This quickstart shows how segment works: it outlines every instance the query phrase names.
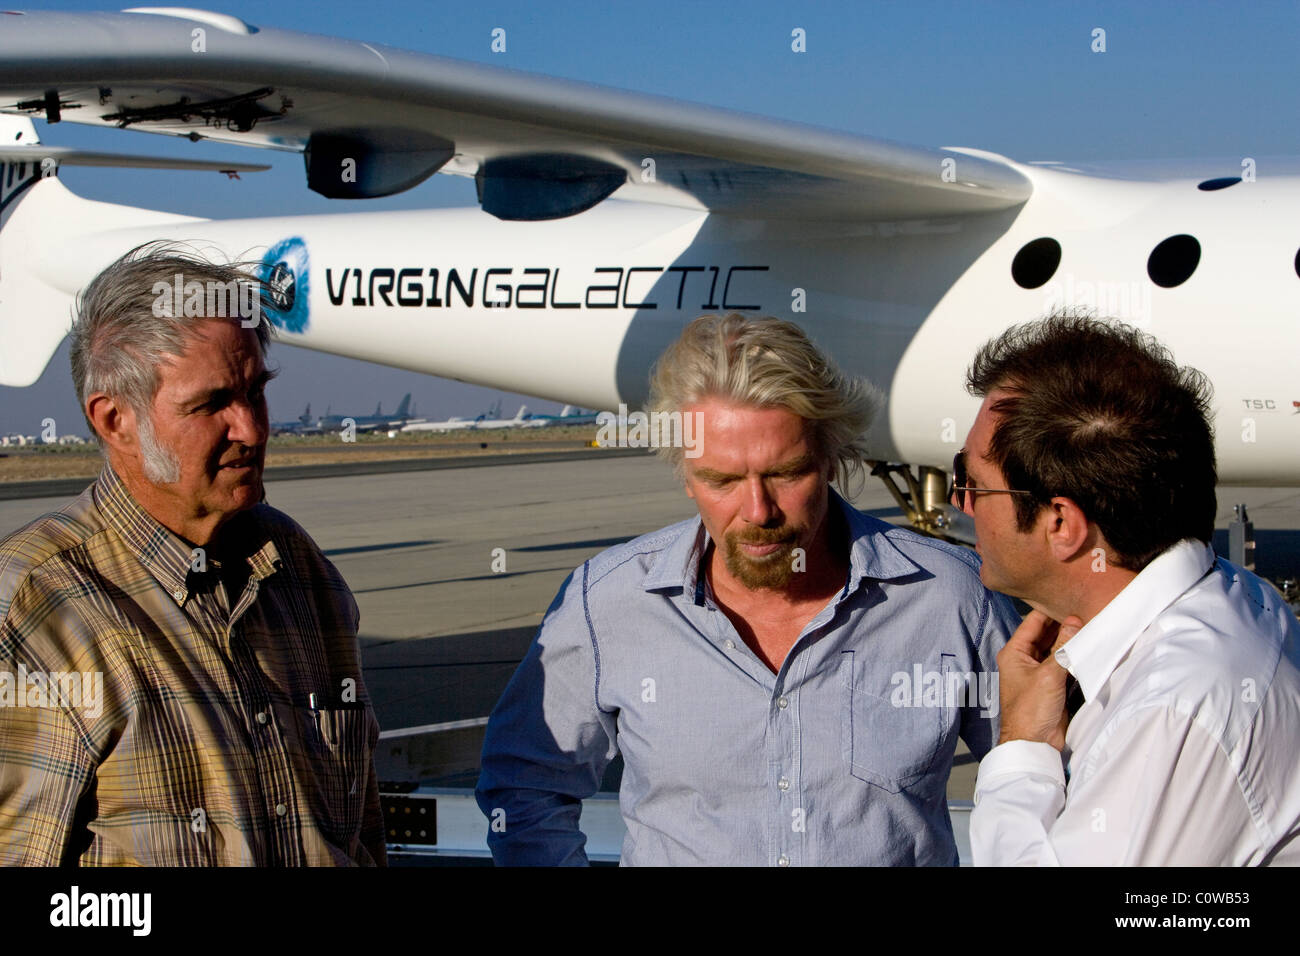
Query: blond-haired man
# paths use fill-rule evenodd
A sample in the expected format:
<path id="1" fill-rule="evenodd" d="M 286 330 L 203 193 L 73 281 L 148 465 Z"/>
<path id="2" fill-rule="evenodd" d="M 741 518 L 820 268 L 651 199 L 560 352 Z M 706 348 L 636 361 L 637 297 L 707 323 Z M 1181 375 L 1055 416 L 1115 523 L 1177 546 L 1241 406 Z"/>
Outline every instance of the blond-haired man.
<path id="1" fill-rule="evenodd" d="M 705 316 L 690 324 L 657 364 L 650 397 L 653 412 L 692 422 L 690 443 L 660 443 L 662 453 L 675 462 L 699 516 L 602 552 L 568 578 L 489 722 L 478 790 L 495 859 L 502 864 L 585 864 L 579 811 L 617 752 L 625 760 L 619 801 L 627 828 L 623 864 L 914 864 L 955 865 L 957 855 L 944 791 L 959 735 L 981 757 L 997 739 L 996 703 L 966 694 L 911 695 L 914 674 L 929 686 L 989 687 L 994 658 L 1019 620 L 1010 605 L 981 586 L 975 559 L 965 552 L 855 511 L 830 487 L 833 476 L 848 480 L 865 456 L 861 441 L 876 405 L 874 389 L 837 371 L 796 325 L 775 319 Z"/>

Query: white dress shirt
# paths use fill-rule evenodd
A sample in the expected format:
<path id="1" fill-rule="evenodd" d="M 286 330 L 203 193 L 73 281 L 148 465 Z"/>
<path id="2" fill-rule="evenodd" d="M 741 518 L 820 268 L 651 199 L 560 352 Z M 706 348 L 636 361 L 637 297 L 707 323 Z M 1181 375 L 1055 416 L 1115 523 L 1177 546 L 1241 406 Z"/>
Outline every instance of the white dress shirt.
<path id="1" fill-rule="evenodd" d="M 1070 722 L 1063 754 L 1047 743 L 1017 740 L 994 747 L 979 766 L 970 834 L 975 865 L 1300 865 L 1300 645 L 1300 625 L 1280 595 L 1262 579 L 1220 558 L 1205 544 L 1188 538 L 1158 556 L 1056 654 L 1057 661 L 1077 679 L 1087 700 Z"/>

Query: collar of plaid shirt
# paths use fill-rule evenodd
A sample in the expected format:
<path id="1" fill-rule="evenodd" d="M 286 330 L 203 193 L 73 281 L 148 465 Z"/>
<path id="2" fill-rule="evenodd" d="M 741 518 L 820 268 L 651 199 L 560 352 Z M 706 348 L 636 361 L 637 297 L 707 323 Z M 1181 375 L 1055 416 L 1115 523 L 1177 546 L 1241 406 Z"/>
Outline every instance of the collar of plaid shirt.
<path id="1" fill-rule="evenodd" d="M 93 499 L 107 525 L 115 531 L 143 565 L 173 597 L 182 608 L 197 583 L 194 577 L 221 570 L 221 561 L 206 549 L 191 547 L 173 532 L 163 526 L 137 503 L 115 472 L 106 465 L 99 479 L 91 488 Z M 282 562 L 278 551 L 266 528 L 261 527 L 250 512 L 244 512 L 230 519 L 220 532 L 220 547 L 228 561 L 245 560 L 251 569 L 251 579 L 260 582 L 280 569 Z"/>

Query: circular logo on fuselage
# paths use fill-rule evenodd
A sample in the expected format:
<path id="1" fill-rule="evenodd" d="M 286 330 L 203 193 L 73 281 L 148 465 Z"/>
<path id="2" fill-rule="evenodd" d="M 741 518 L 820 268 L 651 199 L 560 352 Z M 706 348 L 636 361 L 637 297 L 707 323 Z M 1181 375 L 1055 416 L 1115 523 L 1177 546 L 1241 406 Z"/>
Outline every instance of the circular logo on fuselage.
<path id="1" fill-rule="evenodd" d="M 259 275 L 266 288 L 267 297 L 273 307 L 269 312 L 271 323 L 284 331 L 295 333 L 305 332 L 309 324 L 309 257 L 305 241 L 300 237 L 289 237 L 272 245 L 262 260 Z"/>
<path id="2" fill-rule="evenodd" d="M 270 298 L 280 312 L 286 312 L 291 310 L 295 300 L 295 278 L 293 272 L 282 262 L 278 262 L 272 268 L 266 282 Z"/>

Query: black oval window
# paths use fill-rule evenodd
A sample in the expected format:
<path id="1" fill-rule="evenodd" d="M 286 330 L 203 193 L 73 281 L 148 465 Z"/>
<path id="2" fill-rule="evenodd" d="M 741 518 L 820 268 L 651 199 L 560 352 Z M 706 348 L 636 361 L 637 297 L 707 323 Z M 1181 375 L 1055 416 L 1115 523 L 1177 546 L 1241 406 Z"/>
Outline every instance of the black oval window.
<path id="1" fill-rule="evenodd" d="M 1183 234 L 1170 237 L 1158 244 L 1152 252 L 1148 261 L 1148 274 L 1154 283 L 1164 288 L 1171 288 L 1182 284 L 1192 275 L 1199 263 L 1201 252 L 1199 243 L 1193 236 Z"/>
<path id="2" fill-rule="evenodd" d="M 1295 260 L 1294 265 L 1298 276 L 1300 276 L 1300 251 L 1298 251 Z"/>
<path id="3" fill-rule="evenodd" d="M 1052 278 L 1058 268 L 1061 257 L 1061 246 L 1055 239 L 1045 237 L 1031 241 L 1021 248 L 1014 258 L 1011 270 L 1014 281 L 1023 288 L 1029 289 L 1039 288 Z"/>
<path id="4" fill-rule="evenodd" d="M 1210 179 L 1199 183 L 1197 188 L 1202 191 L 1217 191 L 1234 185 L 1243 181 L 1240 176 L 1233 176 Z"/>

